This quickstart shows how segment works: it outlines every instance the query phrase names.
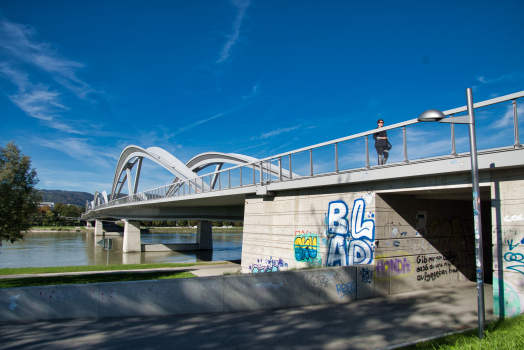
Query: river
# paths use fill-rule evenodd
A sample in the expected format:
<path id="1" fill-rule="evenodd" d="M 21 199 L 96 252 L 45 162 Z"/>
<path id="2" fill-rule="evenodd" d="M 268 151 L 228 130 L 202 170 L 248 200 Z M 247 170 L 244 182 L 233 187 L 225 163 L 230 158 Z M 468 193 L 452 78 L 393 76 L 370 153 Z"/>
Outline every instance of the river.
<path id="1" fill-rule="evenodd" d="M 93 265 L 103 265 L 107 263 L 107 251 L 95 241 L 99 241 L 103 238 L 98 236 L 95 240 L 93 233 L 56 232 L 28 233 L 24 241 L 18 241 L 13 244 L 5 241 L 0 249 L 0 268 L 37 267 Z M 182 263 L 229 260 L 237 260 L 241 259 L 242 233 L 237 231 L 232 232 L 222 231 L 213 232 L 213 251 L 150 252 L 144 253 L 131 253 L 123 254 L 122 249 L 123 238 L 119 236 L 110 236 L 113 240 L 113 250 L 109 250 L 109 264 L 137 264 L 160 263 Z M 141 234 L 141 244 L 195 243 L 196 239 L 196 233 L 156 233 L 154 234 Z"/>

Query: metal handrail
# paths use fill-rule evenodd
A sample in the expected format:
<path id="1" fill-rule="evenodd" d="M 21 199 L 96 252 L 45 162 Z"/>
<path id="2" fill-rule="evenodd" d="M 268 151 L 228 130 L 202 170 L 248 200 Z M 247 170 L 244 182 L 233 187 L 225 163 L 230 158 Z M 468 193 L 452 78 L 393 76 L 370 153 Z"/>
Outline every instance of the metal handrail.
<path id="1" fill-rule="evenodd" d="M 247 163 L 204 174 L 192 179 L 187 179 L 134 194 L 96 205 L 88 210 L 100 209 L 115 205 L 134 202 L 154 200 L 170 197 L 177 197 L 217 190 L 213 183 L 213 178 L 218 185 L 218 190 L 222 190 L 221 179 L 221 174 L 227 172 L 228 184 L 224 189 L 239 188 L 276 181 L 288 181 L 300 178 L 317 176 L 322 174 L 314 174 L 313 150 L 328 146 L 335 145 L 335 173 L 342 171 L 339 167 L 339 144 L 343 142 L 361 138 L 365 139 L 366 169 L 370 169 L 369 154 L 369 136 L 378 132 L 374 129 L 368 131 L 294 150 L 258 160 L 251 163 Z M 513 101 L 514 127 L 514 148 L 520 148 L 516 102 L 518 98 L 524 97 L 524 91 L 473 104 L 475 109 L 507 101 Z M 309 175 L 292 174 L 292 155 L 309 151 Z M 403 142 L 403 163 L 409 163 L 407 145 L 406 126 L 414 125 L 419 123 L 417 119 L 413 119 L 381 128 L 382 131 L 401 129 Z M 253 182 L 243 182 L 242 177 L 242 168 L 253 169 Z M 457 157 L 455 142 L 455 131 L 452 124 L 451 133 L 451 157 Z M 231 179 L 231 172 L 239 169 L 240 177 L 239 186 L 232 186 Z M 446 115 L 452 117 L 456 114 L 468 110 L 466 106 L 442 112 Z M 287 180 L 283 175 L 282 158 L 287 156 L 289 162 Z M 209 175 L 209 187 L 203 180 Z M 256 175 L 257 168 L 259 172 L 259 177 L 257 182 Z M 272 165 L 272 161 L 278 162 L 278 166 Z M 170 192 L 173 186 L 177 186 L 176 190 Z M 186 185 L 189 189 L 186 195 Z M 276 180 L 271 179 L 274 175 Z M 182 194 L 179 188 L 182 187 Z"/>

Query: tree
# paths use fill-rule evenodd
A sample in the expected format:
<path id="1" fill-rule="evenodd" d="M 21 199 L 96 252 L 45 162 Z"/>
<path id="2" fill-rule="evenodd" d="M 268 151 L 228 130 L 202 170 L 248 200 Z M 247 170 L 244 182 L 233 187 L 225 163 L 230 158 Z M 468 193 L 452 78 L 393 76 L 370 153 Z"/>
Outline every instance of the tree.
<path id="1" fill-rule="evenodd" d="M 18 147 L 11 141 L 4 148 L 0 146 L 0 246 L 3 240 L 12 242 L 23 239 L 25 233 L 31 226 L 30 218 L 37 213 L 38 205 L 41 201 L 41 197 L 35 186 L 38 182 L 37 174 L 35 169 L 31 167 L 30 157 L 23 155 Z"/>

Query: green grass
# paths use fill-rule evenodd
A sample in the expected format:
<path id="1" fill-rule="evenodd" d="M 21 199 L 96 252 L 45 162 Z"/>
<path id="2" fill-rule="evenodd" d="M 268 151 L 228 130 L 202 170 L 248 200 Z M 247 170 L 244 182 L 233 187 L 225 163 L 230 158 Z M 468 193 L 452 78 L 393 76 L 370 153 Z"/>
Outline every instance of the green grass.
<path id="1" fill-rule="evenodd" d="M 178 267 L 185 267 L 199 265 L 208 265 L 225 264 L 222 262 L 217 262 L 213 263 L 168 263 L 146 264 L 109 265 L 95 265 L 75 266 L 53 267 L 35 267 L 13 268 L 4 268 L 0 269 L 0 275 L 34 274 L 55 273 L 75 272 L 92 271 L 105 271 L 124 270 L 147 269 L 167 268 Z"/>
<path id="2" fill-rule="evenodd" d="M 153 272 L 149 273 L 145 272 L 123 273 L 95 274 L 89 275 L 67 276 L 32 277 L 24 278 L 0 279 L 0 288 L 12 288 L 36 286 L 61 285 L 70 284 L 84 284 L 110 282 L 135 281 L 150 280 L 183 278 L 197 277 L 193 274 L 185 271 L 178 271 L 176 272 Z"/>
<path id="3" fill-rule="evenodd" d="M 478 338 L 478 328 L 466 331 L 462 333 L 458 333 L 437 339 L 400 348 L 404 350 L 481 350 L 524 349 L 524 314 L 517 317 L 501 319 L 488 325 L 481 342 Z"/>

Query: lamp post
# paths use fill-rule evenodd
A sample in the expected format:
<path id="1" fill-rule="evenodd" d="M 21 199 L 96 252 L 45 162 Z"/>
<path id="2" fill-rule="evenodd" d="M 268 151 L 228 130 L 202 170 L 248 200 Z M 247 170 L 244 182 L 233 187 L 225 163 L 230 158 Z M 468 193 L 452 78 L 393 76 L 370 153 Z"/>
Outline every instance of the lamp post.
<path id="1" fill-rule="evenodd" d="M 470 154 L 472 178 L 473 204 L 473 210 L 475 238 L 476 266 L 476 272 L 478 304 L 478 317 L 479 339 L 482 339 L 484 327 L 485 315 L 484 292 L 484 280 L 482 231 L 481 218 L 480 196 L 479 185 L 479 180 L 475 125 L 475 120 L 473 104 L 472 90 L 469 87 L 466 91 L 467 97 L 467 107 L 468 115 L 454 118 L 447 118 L 441 111 L 432 109 L 425 112 L 418 117 L 418 122 L 434 122 L 456 124 L 469 124 Z"/>

